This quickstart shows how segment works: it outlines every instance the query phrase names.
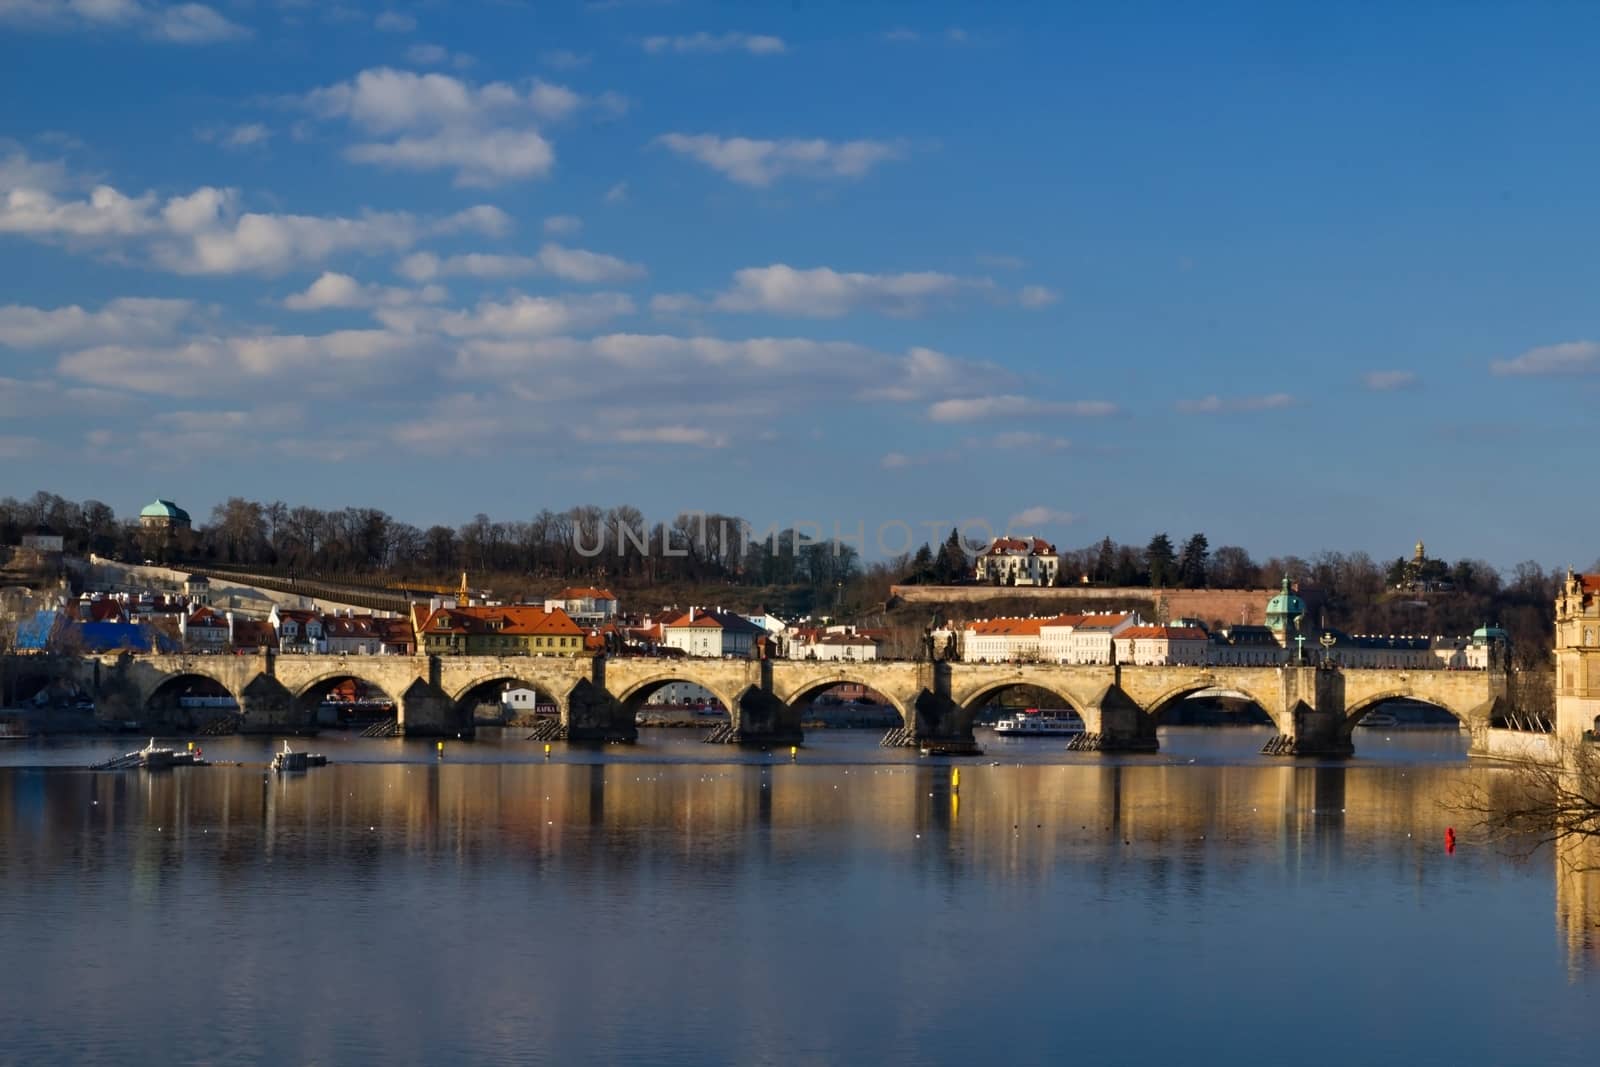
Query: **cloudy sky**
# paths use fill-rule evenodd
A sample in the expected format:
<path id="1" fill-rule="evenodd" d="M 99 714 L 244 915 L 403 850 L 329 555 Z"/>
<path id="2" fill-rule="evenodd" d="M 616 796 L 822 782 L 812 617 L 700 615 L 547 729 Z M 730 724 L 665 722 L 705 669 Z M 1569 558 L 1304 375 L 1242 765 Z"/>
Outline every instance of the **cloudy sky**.
<path id="1" fill-rule="evenodd" d="M 697 507 L 874 533 L 884 522 L 1016 521 L 1065 545 L 1196 531 L 1265 554 L 1358 548 L 1392 558 L 1421 536 L 1442 556 L 1586 564 L 1600 554 L 1589 473 L 1600 358 L 1595 266 L 1599 7 L 1508 4 L 1406 11 L 1407 5 L 1005 5 L 650 2 L 329 4 L 304 0 L 0 0 L 0 493 L 102 498 L 126 515 L 159 494 L 202 514 L 226 495 L 383 508 L 414 523 L 528 517 L 546 505 L 634 503 L 653 519 Z"/>

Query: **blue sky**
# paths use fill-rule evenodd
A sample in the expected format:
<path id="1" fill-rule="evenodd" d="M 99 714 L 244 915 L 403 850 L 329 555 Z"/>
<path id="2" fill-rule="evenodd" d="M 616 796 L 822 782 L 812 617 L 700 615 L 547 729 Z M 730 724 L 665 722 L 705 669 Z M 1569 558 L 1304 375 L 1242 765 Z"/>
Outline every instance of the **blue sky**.
<path id="1" fill-rule="evenodd" d="M 880 525 L 979 519 L 1071 545 L 1200 531 L 1263 556 L 1335 548 L 1395 557 L 1421 536 L 1437 555 L 1584 565 L 1600 554 L 1585 454 L 1600 375 L 1596 290 L 1596 8 L 1576 4 L 1090 5 L 583 3 L 390 4 L 0 0 L 0 403 L 1 493 L 101 498 L 126 515 L 159 494 L 202 514 L 226 496 L 383 508 L 413 524 L 530 516 L 542 507 L 632 502 L 654 520 L 694 507 L 867 531 L 870 555 Z"/>

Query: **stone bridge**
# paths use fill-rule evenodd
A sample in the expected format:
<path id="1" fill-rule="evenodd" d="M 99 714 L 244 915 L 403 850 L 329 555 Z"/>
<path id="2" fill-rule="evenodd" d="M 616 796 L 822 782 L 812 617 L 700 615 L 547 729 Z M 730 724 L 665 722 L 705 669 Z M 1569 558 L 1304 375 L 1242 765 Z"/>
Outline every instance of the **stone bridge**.
<path id="1" fill-rule="evenodd" d="M 296 733 L 315 729 L 317 707 L 331 687 L 349 678 L 379 689 L 396 702 L 400 727 L 409 736 L 469 736 L 477 703 L 496 701 L 507 686 L 527 686 L 557 708 L 570 740 L 634 740 L 634 715 L 661 686 L 680 681 L 704 687 L 729 710 L 736 739 L 758 745 L 800 744 L 802 714 L 816 696 L 840 683 L 857 683 L 878 692 L 899 714 L 910 737 L 932 741 L 971 742 L 975 713 L 1007 687 L 1025 685 L 1044 690 L 1078 713 L 1106 751 L 1154 751 L 1157 722 L 1170 705 L 1203 690 L 1235 691 L 1251 699 L 1274 720 L 1289 754 L 1349 755 L 1353 725 L 1375 704 L 1394 698 L 1412 698 L 1446 709 L 1472 731 L 1475 751 L 1504 701 L 1507 683 L 1502 672 L 1269 667 L 1004 665 L 900 661 L 838 662 L 717 659 L 380 656 L 264 654 L 249 656 L 202 655 L 85 657 L 68 660 L 67 673 L 92 695 L 103 718 L 138 719 L 198 677 L 216 682 L 238 701 L 247 730 Z"/>

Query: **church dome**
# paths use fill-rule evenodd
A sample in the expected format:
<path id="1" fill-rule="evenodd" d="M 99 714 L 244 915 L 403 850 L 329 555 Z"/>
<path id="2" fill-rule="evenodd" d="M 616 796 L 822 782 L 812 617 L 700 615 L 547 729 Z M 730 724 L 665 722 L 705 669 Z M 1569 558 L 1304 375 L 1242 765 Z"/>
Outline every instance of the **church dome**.
<path id="1" fill-rule="evenodd" d="M 1269 600 L 1266 611 L 1267 625 L 1276 631 L 1282 632 L 1305 612 L 1305 603 L 1299 595 L 1291 590 L 1290 580 L 1286 575 L 1282 581 L 1281 591 Z"/>
<path id="2" fill-rule="evenodd" d="M 191 520 L 188 513 L 171 501 L 159 499 L 141 509 L 140 519 L 158 519 L 178 523 L 187 523 Z"/>

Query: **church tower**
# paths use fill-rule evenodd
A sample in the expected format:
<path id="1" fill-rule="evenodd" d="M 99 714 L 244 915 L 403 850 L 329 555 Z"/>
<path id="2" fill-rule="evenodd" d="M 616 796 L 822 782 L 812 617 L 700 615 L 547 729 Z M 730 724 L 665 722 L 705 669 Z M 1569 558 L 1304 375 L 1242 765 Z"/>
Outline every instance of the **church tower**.
<path id="1" fill-rule="evenodd" d="M 1569 570 L 1556 601 L 1555 657 L 1556 661 L 1556 732 L 1561 741 L 1580 742 L 1584 732 L 1595 729 L 1600 710 L 1600 575 L 1576 574 Z"/>

